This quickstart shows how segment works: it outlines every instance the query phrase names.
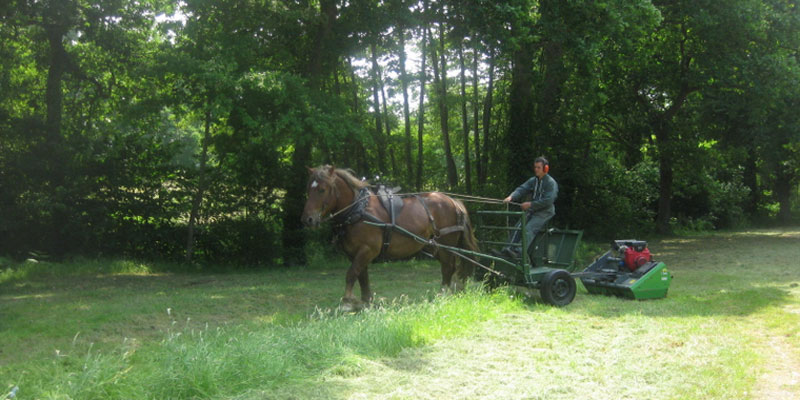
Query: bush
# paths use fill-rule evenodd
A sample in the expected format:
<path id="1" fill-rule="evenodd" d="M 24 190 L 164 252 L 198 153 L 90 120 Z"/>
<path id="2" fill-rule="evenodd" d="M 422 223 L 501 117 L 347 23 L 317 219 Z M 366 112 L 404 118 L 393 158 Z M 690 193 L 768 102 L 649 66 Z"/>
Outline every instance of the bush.
<path id="1" fill-rule="evenodd" d="M 195 238 L 195 255 L 200 259 L 213 262 L 254 266 L 272 265 L 280 256 L 279 234 L 276 227 L 262 220 L 255 218 L 228 218 L 215 221 L 211 224 L 198 226 Z"/>
<path id="2" fill-rule="evenodd" d="M 679 230 L 700 231 L 725 228 L 735 228 L 743 226 L 746 222 L 744 207 L 750 189 L 742 183 L 741 175 L 735 174 L 729 177 L 729 181 L 721 181 L 707 172 L 703 171 L 701 173 L 690 175 L 675 181 L 675 192 L 673 198 L 673 211 L 674 221 L 670 221 L 673 227 Z"/>
<path id="3" fill-rule="evenodd" d="M 593 169 L 583 176 L 584 182 L 578 183 L 584 188 L 569 210 L 557 209 L 557 213 L 572 223 L 571 225 L 584 230 L 591 236 L 607 238 L 642 234 L 651 231 L 655 213 L 655 207 L 658 197 L 658 169 L 653 162 L 643 162 L 636 165 L 633 169 L 627 170 L 620 166 L 610 165 L 609 160 L 595 160 L 599 163 L 606 162 L 605 166 Z"/>

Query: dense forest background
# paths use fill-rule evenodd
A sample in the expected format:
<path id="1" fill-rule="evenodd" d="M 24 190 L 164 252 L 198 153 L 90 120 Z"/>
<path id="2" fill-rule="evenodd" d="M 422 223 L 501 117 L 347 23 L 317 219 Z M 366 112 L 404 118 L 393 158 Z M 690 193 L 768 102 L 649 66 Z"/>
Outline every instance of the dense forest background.
<path id="1" fill-rule="evenodd" d="M 268 265 L 303 263 L 310 235 L 300 225 L 308 167 L 328 163 L 414 191 L 438 190 L 501 198 L 530 176 L 533 158 L 545 154 L 560 185 L 556 225 L 583 229 L 591 236 L 608 239 L 651 232 L 668 233 L 677 229 L 713 229 L 797 222 L 800 206 L 800 11 L 794 0 L 349 0 L 136 0 L 7 0 L 0 3 L 0 255 L 24 257 L 31 253 L 52 257 L 113 255 Z"/>

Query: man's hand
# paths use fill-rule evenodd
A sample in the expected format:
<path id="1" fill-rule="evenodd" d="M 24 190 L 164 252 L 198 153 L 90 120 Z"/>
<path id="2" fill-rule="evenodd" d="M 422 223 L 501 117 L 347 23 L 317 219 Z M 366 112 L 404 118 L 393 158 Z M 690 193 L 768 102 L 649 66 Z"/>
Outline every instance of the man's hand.
<path id="1" fill-rule="evenodd" d="M 530 202 L 525 202 L 521 204 L 521 206 L 522 210 L 527 211 L 532 205 L 532 203 Z"/>
<path id="2" fill-rule="evenodd" d="M 510 196 L 506 197 L 503 201 L 505 203 L 510 203 L 512 201 L 512 197 Z"/>

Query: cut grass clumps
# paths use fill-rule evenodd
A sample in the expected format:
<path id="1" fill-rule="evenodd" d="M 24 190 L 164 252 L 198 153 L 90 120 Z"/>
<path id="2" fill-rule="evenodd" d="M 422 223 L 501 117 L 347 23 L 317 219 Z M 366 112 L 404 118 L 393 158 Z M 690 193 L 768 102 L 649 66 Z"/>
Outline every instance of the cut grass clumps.
<path id="1" fill-rule="evenodd" d="M 351 376 L 360 375 L 366 362 L 395 356 L 405 349 L 421 346 L 439 339 L 463 335 L 478 324 L 510 311 L 524 308 L 523 304 L 503 291 L 487 294 L 476 288 L 457 295 L 440 296 L 415 304 L 404 301 L 378 305 L 359 314 L 340 314 L 334 311 L 319 311 L 305 321 L 284 326 L 255 322 L 234 326 L 201 329 L 183 328 L 171 329 L 162 341 L 139 346 L 127 343 L 112 353 L 105 354 L 89 351 L 87 355 L 57 354 L 51 363 L 33 369 L 19 378 L 19 386 L 33 398 L 113 399 L 118 398 L 210 398 L 229 397 L 255 390 L 268 390 L 287 385 L 293 385 L 321 374 Z"/>

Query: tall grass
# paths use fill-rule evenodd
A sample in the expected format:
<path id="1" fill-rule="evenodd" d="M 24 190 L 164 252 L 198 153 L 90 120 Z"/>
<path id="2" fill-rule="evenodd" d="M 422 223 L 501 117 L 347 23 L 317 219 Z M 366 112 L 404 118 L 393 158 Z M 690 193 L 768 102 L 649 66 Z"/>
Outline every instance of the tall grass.
<path id="1" fill-rule="evenodd" d="M 165 271 L 178 272 L 187 268 L 180 264 L 158 263 L 149 263 L 123 259 L 86 259 L 81 258 L 65 263 L 55 263 L 30 259 L 20 263 L 14 263 L 10 261 L 0 259 L 0 284 L 10 282 L 64 277 L 83 276 L 91 276 L 104 274 L 146 275 Z"/>
<path id="2" fill-rule="evenodd" d="M 90 350 L 84 354 L 74 354 L 70 351 L 55 355 L 49 363 L 35 367 L 18 376 L 18 385 L 27 398 L 74 399 L 107 399 L 228 398 L 253 390 L 266 391 L 323 374 L 346 376 L 359 373 L 365 361 L 394 356 L 406 349 L 421 346 L 439 339 L 460 336 L 481 322 L 522 307 L 522 303 L 503 290 L 487 295 L 476 288 L 457 295 L 435 297 L 421 303 L 398 301 L 380 305 L 355 315 L 320 310 L 305 321 L 284 326 L 256 322 L 234 326 L 196 329 L 185 323 L 176 321 L 160 342 L 142 345 L 132 342 L 123 343 L 118 349 L 106 354 Z"/>

